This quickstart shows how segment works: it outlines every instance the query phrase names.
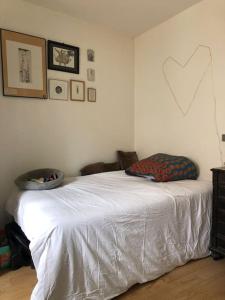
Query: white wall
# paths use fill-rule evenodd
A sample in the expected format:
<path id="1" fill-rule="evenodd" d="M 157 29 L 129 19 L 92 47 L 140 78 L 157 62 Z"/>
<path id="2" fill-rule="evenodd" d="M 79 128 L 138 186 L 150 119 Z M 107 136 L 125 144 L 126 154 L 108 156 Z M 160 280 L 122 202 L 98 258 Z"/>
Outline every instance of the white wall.
<path id="1" fill-rule="evenodd" d="M 216 123 L 218 123 L 219 139 L 225 130 L 225 31 L 225 0 L 206 0 L 190 8 L 152 30 L 148 31 L 135 39 L 135 148 L 142 158 L 158 152 L 162 152 L 179 155 L 185 155 L 191 158 L 199 164 L 201 178 L 210 178 L 210 168 L 221 166 L 220 151 L 216 129 Z M 170 58 L 165 67 L 166 73 L 173 90 L 181 105 L 186 105 L 185 101 L 190 101 L 199 82 L 199 89 L 189 113 L 185 116 L 180 112 L 163 74 L 163 64 L 169 56 L 173 57 L 184 66 L 179 68 Z M 213 76 L 215 84 L 215 98 L 212 89 L 212 76 L 210 65 L 203 79 L 203 74 L 210 60 L 209 49 L 200 48 L 185 67 L 184 65 L 199 44 L 211 47 L 213 62 Z M 215 122 L 214 105 L 214 97 L 217 107 L 217 122 Z M 222 159 L 225 162 L 224 147 L 224 142 L 220 147 L 223 152 Z"/>
<path id="2" fill-rule="evenodd" d="M 61 169 L 68 175 L 77 174 L 79 169 L 87 163 L 99 161 L 111 162 L 115 160 L 115 150 L 120 149 L 133 149 L 133 83 L 133 41 L 130 39 L 111 31 L 81 21 L 65 15 L 18 0 L 0 0 L 0 27 L 20 32 L 39 36 L 44 38 L 79 46 L 81 52 L 80 63 L 81 61 L 80 76 L 67 73 L 52 71 L 48 71 L 49 78 L 86 80 L 86 70 L 88 66 L 94 66 L 96 73 L 96 83 L 87 85 L 97 88 L 97 103 L 66 102 L 60 101 L 3 97 L 1 91 L 0 98 L 0 168 L 1 172 L 0 181 L 0 224 L 4 222 L 3 203 L 8 196 L 13 185 L 14 178 L 28 170 L 43 167 L 53 167 Z M 96 64 L 88 63 L 86 57 L 86 48 L 94 48 L 96 55 Z"/>

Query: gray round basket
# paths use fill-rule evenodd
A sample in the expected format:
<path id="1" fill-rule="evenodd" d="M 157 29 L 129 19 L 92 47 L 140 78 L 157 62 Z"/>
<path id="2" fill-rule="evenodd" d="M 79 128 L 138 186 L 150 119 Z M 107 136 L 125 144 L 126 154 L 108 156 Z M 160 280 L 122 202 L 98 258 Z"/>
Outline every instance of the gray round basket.
<path id="1" fill-rule="evenodd" d="M 59 186 L 63 181 L 64 177 L 64 173 L 62 171 L 55 169 L 51 169 L 47 168 L 45 169 L 39 169 L 31 171 L 28 172 L 16 178 L 15 183 L 20 189 L 25 190 L 46 190 L 53 189 Z M 33 181 L 31 180 L 37 179 L 41 177 L 45 178 L 51 176 L 51 174 L 56 174 L 56 179 L 49 181 L 41 183 Z"/>

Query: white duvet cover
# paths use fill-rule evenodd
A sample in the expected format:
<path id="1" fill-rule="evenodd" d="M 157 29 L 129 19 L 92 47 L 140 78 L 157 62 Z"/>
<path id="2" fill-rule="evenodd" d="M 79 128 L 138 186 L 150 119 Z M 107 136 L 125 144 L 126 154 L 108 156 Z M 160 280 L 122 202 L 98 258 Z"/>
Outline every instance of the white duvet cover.
<path id="1" fill-rule="evenodd" d="M 142 283 L 152 280 L 192 259 L 202 258 L 208 255 L 212 191 L 211 182 L 190 180 L 166 183 L 154 183 L 143 178 L 127 176 L 123 171 L 117 171 L 69 179 L 62 187 L 48 191 L 27 191 L 14 193 L 7 203 L 7 210 L 15 219 L 31 242 L 30 247 L 38 278 L 38 282 L 31 296 L 31 300 L 91 300 L 110 299 L 122 293 L 136 283 Z"/>

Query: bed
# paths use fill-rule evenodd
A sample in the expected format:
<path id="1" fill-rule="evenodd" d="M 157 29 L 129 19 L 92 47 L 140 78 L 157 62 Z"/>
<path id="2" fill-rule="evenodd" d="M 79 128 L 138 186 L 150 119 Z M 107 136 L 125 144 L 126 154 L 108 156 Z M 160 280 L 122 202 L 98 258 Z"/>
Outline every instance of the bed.
<path id="1" fill-rule="evenodd" d="M 93 300 L 110 299 L 124 292 L 135 283 L 143 283 L 154 279 L 191 260 L 202 258 L 209 255 L 210 228 L 212 197 L 212 186 L 210 182 L 197 180 L 187 180 L 164 183 L 155 183 L 143 178 L 128 176 L 122 171 L 117 171 L 67 179 L 63 186 L 53 190 L 45 191 L 14 191 L 6 205 L 7 210 L 15 219 L 31 242 L 30 248 L 37 274 L 38 282 L 31 295 L 31 300 Z"/>

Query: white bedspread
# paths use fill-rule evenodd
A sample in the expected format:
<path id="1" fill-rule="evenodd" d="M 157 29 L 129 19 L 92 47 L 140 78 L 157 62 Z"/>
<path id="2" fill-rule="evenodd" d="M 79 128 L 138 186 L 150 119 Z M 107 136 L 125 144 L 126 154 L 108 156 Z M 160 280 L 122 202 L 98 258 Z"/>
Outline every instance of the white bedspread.
<path id="1" fill-rule="evenodd" d="M 142 283 L 154 279 L 178 266 L 185 264 L 189 260 L 207 256 L 209 243 L 212 189 L 211 182 L 190 180 L 166 183 L 154 183 L 142 178 L 127 176 L 123 171 L 119 171 L 69 179 L 63 187 L 48 191 L 28 191 L 14 193 L 7 203 L 7 209 L 14 217 L 31 242 L 30 247 L 38 278 L 38 282 L 31 296 L 31 300 L 91 300 L 110 299 L 120 294 L 136 283 Z"/>

